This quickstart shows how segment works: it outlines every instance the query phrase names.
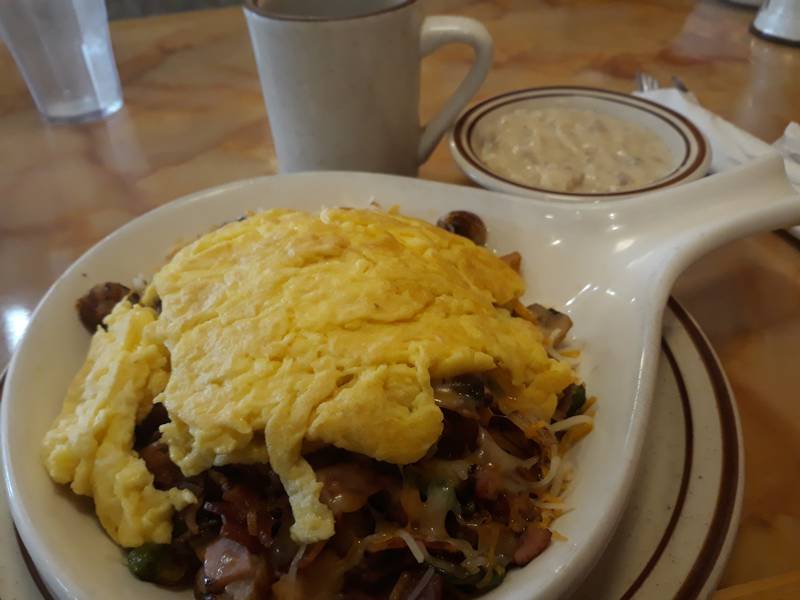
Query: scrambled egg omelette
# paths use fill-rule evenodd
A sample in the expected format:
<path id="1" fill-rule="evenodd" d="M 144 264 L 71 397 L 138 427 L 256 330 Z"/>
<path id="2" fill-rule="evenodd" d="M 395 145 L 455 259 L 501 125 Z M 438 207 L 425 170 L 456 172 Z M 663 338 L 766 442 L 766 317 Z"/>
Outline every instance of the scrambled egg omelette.
<path id="1" fill-rule="evenodd" d="M 501 402 L 503 413 L 522 416 L 527 422 L 550 421 L 560 392 L 577 378 L 570 366 L 548 357 L 540 330 L 531 322 L 515 317 L 508 308 L 525 291 L 521 276 L 487 250 L 425 222 L 377 210 L 327 209 L 316 215 L 292 210 L 269 210 L 223 226 L 184 247 L 155 275 L 139 305 L 123 299 L 93 336 L 88 356 L 68 391 L 61 414 L 43 441 L 45 465 L 52 478 L 93 499 L 102 526 L 118 544 L 129 547 L 170 541 L 172 514 L 196 500 L 188 490 L 159 490 L 133 446 L 134 428 L 156 401 L 164 404 L 172 421 L 161 428 L 171 458 L 187 476 L 230 463 L 269 462 L 287 490 L 295 520 L 291 535 L 299 544 L 328 539 L 335 532 L 332 512 L 319 499 L 321 485 L 303 455 L 305 447 L 329 444 L 392 463 L 407 464 L 421 459 L 442 433 L 442 413 L 434 402 L 431 381 L 466 373 L 501 372 L 509 390 Z M 152 308 L 160 298 L 160 315 Z"/>

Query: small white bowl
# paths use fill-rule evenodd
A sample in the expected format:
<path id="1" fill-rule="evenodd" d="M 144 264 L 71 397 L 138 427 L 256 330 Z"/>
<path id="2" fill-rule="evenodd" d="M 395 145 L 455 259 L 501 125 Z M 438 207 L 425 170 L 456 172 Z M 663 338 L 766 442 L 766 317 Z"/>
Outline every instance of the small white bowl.
<path id="1" fill-rule="evenodd" d="M 488 189 L 540 199 L 583 201 L 609 200 L 631 196 L 688 182 L 700 178 L 707 173 L 711 159 L 710 147 L 700 130 L 683 116 L 661 105 L 639 97 L 605 90 L 582 87 L 543 87 L 520 90 L 493 97 L 474 106 L 462 115 L 455 125 L 450 141 L 451 152 L 458 165 L 469 178 Z M 489 115 L 498 115 L 521 107 L 541 109 L 556 107 L 591 110 L 642 126 L 654 133 L 665 143 L 672 157 L 672 168 L 667 175 L 644 186 L 621 192 L 599 193 L 568 193 L 530 186 L 514 181 L 493 171 L 479 158 L 475 145 L 479 124 Z"/>

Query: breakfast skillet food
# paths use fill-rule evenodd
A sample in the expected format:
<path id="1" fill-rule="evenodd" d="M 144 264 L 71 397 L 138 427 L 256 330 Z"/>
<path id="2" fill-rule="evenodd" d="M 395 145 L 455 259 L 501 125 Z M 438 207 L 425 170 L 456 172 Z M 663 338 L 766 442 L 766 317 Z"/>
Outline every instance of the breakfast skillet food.
<path id="1" fill-rule="evenodd" d="M 435 226 L 391 212 L 339 208 L 313 213 L 272 209 L 226 224 L 178 250 L 140 295 L 119 284 L 101 284 L 78 302 L 80 317 L 93 333 L 89 354 L 66 394 L 62 411 L 43 441 L 45 467 L 53 479 L 94 500 L 96 514 L 109 536 L 126 549 L 129 568 L 137 577 L 166 586 L 193 585 L 195 597 L 205 599 L 383 598 L 408 600 L 475 596 L 499 585 L 510 566 L 527 564 L 552 543 L 551 522 L 566 509 L 561 497 L 572 474 L 562 455 L 592 426 L 585 390 L 572 366 L 574 353 L 558 348 L 571 324 L 567 316 L 538 305 L 523 307 L 518 254 L 498 258 L 484 247 L 485 229 L 477 216 L 457 210 Z"/>

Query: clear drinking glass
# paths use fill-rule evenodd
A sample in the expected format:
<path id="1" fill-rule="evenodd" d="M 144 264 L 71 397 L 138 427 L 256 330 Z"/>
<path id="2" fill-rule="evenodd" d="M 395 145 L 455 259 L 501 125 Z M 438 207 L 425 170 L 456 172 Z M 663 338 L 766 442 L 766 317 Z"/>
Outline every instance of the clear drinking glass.
<path id="1" fill-rule="evenodd" d="M 58 121 L 87 120 L 104 117 L 118 110 L 123 104 L 121 88 L 110 41 L 105 0 L 0 0 L 0 33 L 12 54 L 39 111 L 49 120 Z"/>

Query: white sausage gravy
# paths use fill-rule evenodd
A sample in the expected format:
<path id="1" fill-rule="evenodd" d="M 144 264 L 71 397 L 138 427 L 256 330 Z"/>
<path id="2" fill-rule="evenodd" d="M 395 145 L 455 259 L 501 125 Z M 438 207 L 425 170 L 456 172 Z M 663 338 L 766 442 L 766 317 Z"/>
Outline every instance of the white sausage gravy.
<path id="1" fill-rule="evenodd" d="M 642 126 L 591 110 L 562 107 L 548 108 L 518 108 L 504 113 L 486 116 L 476 126 L 474 147 L 479 158 L 490 170 L 507 179 L 524 185 L 560 192 L 583 193 L 606 193 L 630 190 L 647 185 L 665 176 L 671 171 L 672 158 L 668 147 L 657 135 Z"/>

